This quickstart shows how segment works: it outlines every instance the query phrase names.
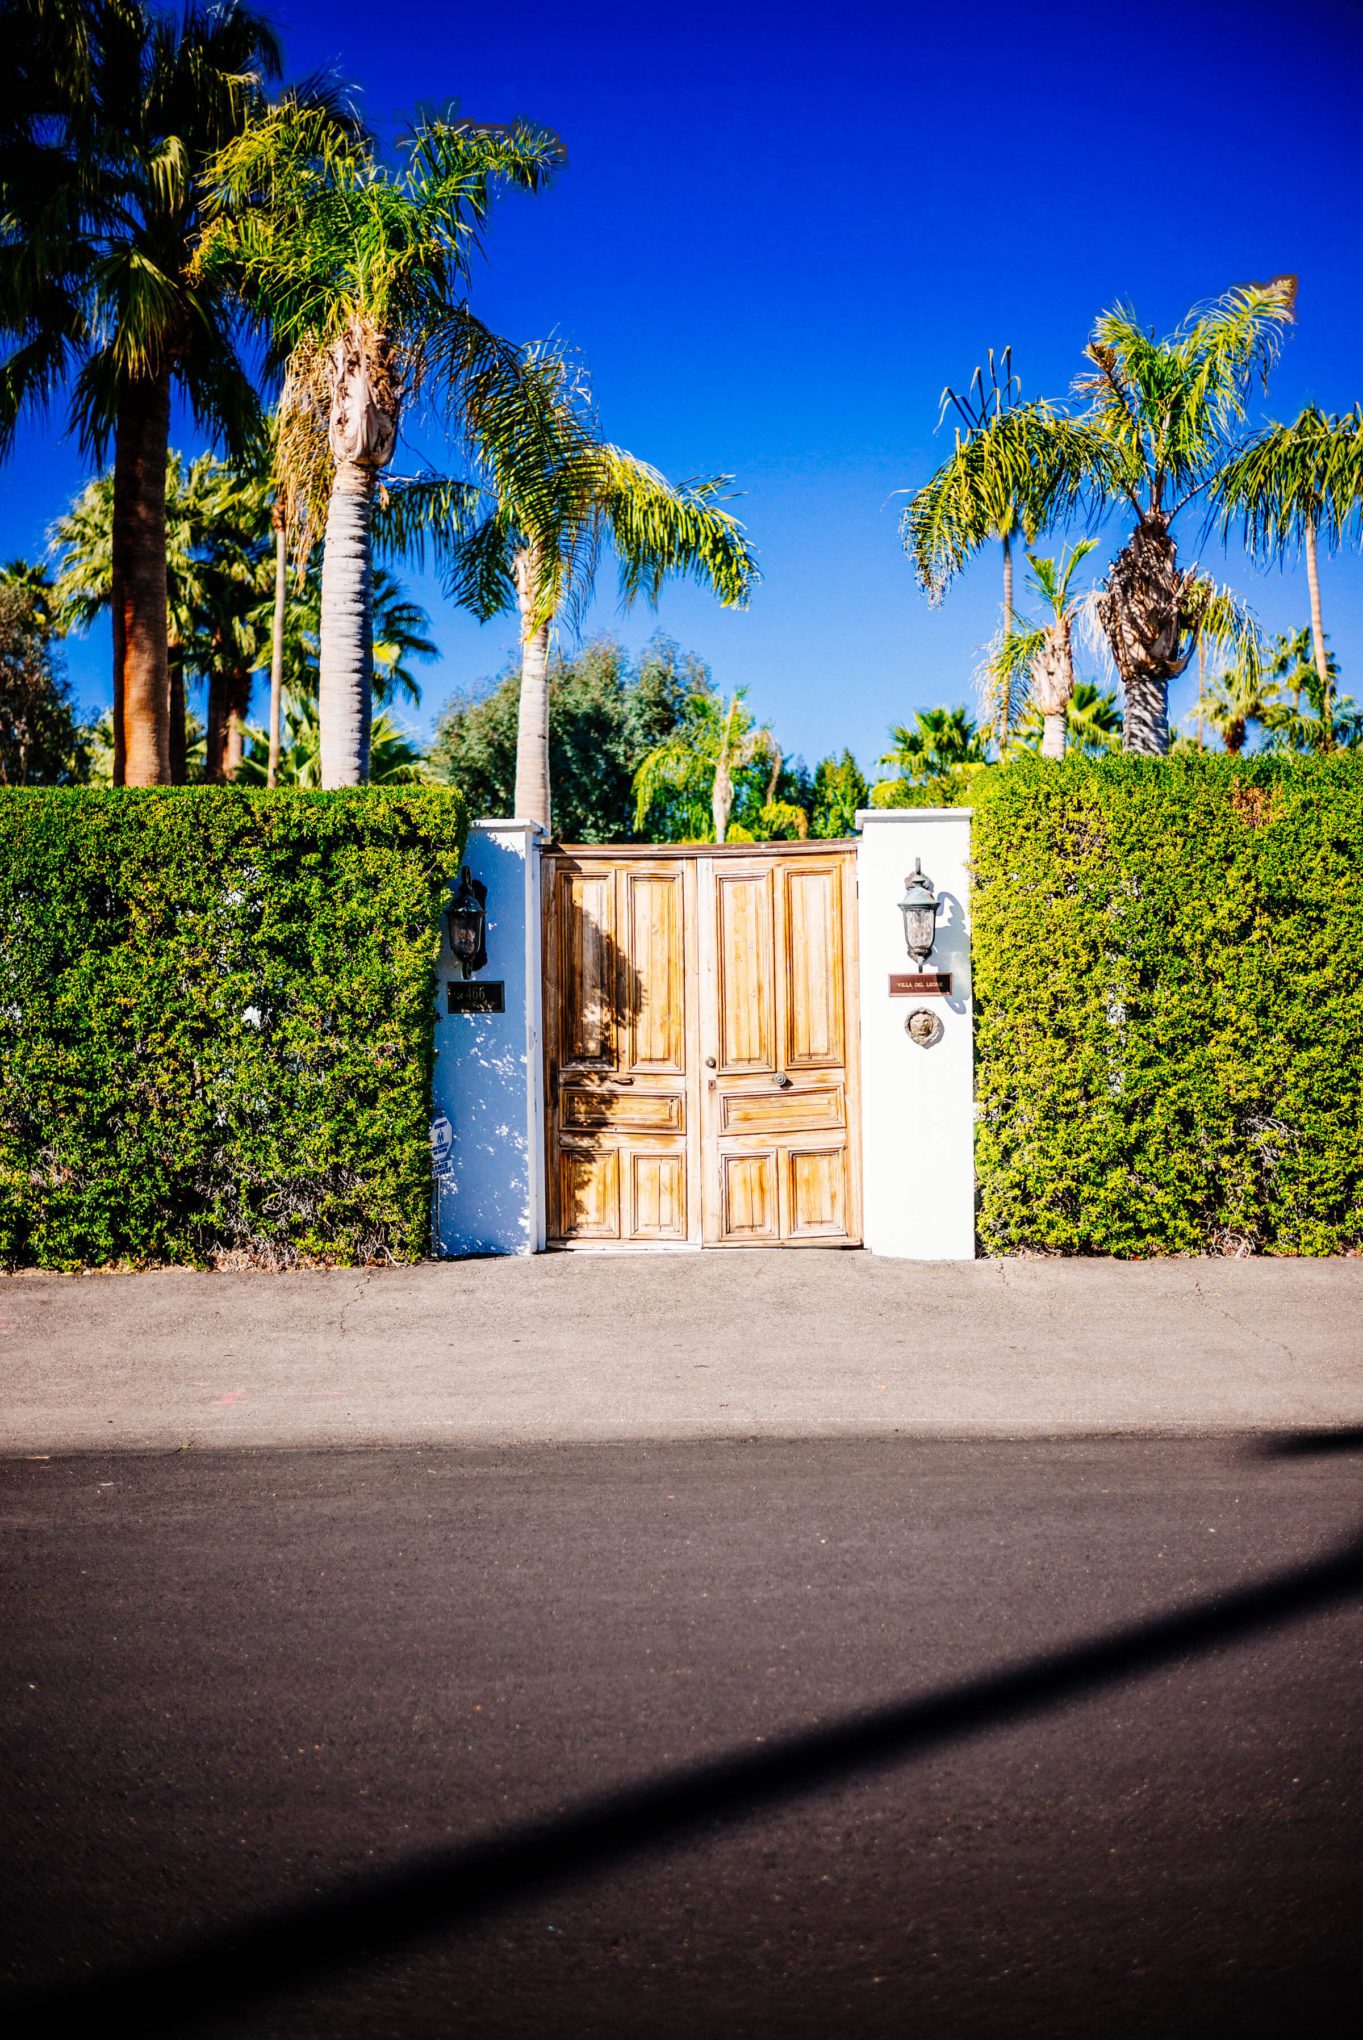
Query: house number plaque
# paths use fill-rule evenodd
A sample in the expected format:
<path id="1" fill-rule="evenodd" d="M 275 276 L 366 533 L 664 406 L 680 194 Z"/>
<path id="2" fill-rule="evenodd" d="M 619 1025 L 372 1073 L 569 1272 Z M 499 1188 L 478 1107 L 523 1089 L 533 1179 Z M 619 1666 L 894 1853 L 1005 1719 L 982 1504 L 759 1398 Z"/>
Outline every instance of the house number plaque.
<path id="1" fill-rule="evenodd" d="M 505 1012 L 504 981 L 471 981 L 447 981 L 447 1009 L 448 1013 L 499 1014 Z"/>
<path id="2" fill-rule="evenodd" d="M 889 979 L 889 996 L 896 997 L 931 995 L 947 996 L 951 994 L 952 978 L 950 972 L 940 973 L 920 972 L 916 973 L 890 974 Z"/>

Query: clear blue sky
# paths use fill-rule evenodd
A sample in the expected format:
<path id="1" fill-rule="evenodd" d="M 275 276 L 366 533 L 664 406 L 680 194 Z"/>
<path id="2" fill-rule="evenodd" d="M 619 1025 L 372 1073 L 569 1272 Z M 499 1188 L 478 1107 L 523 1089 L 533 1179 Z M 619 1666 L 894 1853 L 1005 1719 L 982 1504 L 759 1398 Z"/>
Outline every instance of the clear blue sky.
<path id="1" fill-rule="evenodd" d="M 1354 0 L 1148 0 L 1135 11 L 1070 4 L 939 6 L 692 0 L 686 5 L 395 6 L 379 17 L 369 0 L 280 0 L 290 75 L 333 62 L 361 87 L 368 116 L 386 130 L 418 101 L 454 97 L 473 118 L 533 117 L 563 135 L 570 161 L 547 196 L 506 201 L 493 223 L 476 297 L 483 315 L 519 340 L 557 332 L 586 357 L 608 433 L 673 475 L 733 471 L 766 577 L 749 612 L 732 616 L 688 588 L 619 621 L 608 574 L 588 628 L 617 628 L 634 645 L 659 626 L 709 659 L 722 686 L 749 685 L 753 707 L 810 760 L 847 742 L 866 764 L 914 707 L 963 700 L 998 605 L 997 555 L 985 556 L 934 610 L 917 592 L 897 541 L 898 491 L 922 482 L 945 448 L 934 432 L 942 384 L 966 381 L 988 347 L 1011 343 L 1026 394 L 1064 394 L 1096 311 L 1122 298 L 1161 331 L 1233 282 L 1298 271 L 1300 310 L 1266 403 L 1279 416 L 1310 400 L 1340 410 L 1363 396 L 1360 71 L 1363 7 Z M 0 492 L 0 557 L 34 550 L 82 474 L 57 420 L 25 432 Z M 452 610 L 423 582 L 444 661 L 427 670 L 425 722 L 446 695 L 498 669 L 515 644 L 509 621 L 480 627 Z M 1352 691 L 1363 695 L 1363 557 L 1325 561 L 1325 622 Z M 1240 583 L 1273 629 L 1306 621 L 1301 573 L 1256 575 L 1215 548 L 1207 564 Z M 102 628 L 68 658 L 82 700 L 108 701 L 108 634 Z"/>

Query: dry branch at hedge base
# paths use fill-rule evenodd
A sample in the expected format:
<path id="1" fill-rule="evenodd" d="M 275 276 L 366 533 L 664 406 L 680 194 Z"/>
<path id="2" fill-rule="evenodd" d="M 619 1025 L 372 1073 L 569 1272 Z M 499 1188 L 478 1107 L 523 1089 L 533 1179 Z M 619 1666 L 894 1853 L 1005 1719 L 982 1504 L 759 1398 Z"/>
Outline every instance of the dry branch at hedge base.
<path id="1" fill-rule="evenodd" d="M 1363 924 L 1363 774 L 1349 757 L 1274 757 L 1012 763 L 975 781 L 973 973 L 977 1002 L 979 1235 L 984 1252 L 1319 1254 L 1363 1251 L 1363 978 L 1356 933 Z"/>
<path id="2" fill-rule="evenodd" d="M 173 1262 L 267 1266 L 419 1259 L 429 1250 L 429 1100 L 439 908 L 463 850 L 466 811 L 458 793 L 436 788 L 281 794 L 220 787 L 200 789 L 0 792 L 0 1065 L 0 1264 L 64 1268 Z"/>

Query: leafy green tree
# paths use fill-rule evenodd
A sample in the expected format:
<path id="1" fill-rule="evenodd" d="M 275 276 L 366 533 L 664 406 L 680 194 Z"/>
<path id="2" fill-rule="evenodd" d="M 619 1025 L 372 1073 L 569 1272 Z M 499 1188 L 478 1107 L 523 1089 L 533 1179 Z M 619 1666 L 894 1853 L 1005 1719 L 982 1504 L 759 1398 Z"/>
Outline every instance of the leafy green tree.
<path id="1" fill-rule="evenodd" d="M 1308 585 L 1312 647 L 1321 696 L 1319 724 L 1327 749 L 1332 741 L 1331 674 L 1323 624 L 1317 544 L 1338 545 L 1363 495 L 1363 409 L 1340 419 L 1311 406 L 1290 425 L 1270 424 L 1258 432 L 1221 470 L 1212 484 L 1212 500 L 1222 508 L 1226 529 L 1239 518 L 1247 550 L 1260 559 L 1279 559 L 1299 546 L 1304 554 Z"/>
<path id="2" fill-rule="evenodd" d="M 456 599 L 484 619 L 514 606 L 519 614 L 522 653 L 514 813 L 550 825 L 551 814 L 548 674 L 551 633 L 565 607 L 578 612 L 589 599 L 601 550 L 609 545 L 618 558 L 621 601 L 627 607 L 640 593 L 655 604 L 665 579 L 681 574 L 706 586 L 729 608 L 745 605 L 758 575 L 741 523 L 717 501 L 728 476 L 674 484 L 637 457 L 599 438 L 584 377 L 554 351 L 531 347 L 522 353 L 522 396 L 533 406 L 540 449 L 539 470 L 528 474 L 523 456 L 507 460 L 504 432 L 479 430 L 475 452 L 488 483 L 486 511 L 447 539 L 448 587 Z"/>
<path id="3" fill-rule="evenodd" d="M 77 785 L 89 778 L 90 739 L 73 706 L 69 684 L 52 648 L 57 622 L 49 582 L 43 570 L 19 559 L 0 569 L 0 786 Z"/>
<path id="4" fill-rule="evenodd" d="M 68 393 L 70 421 L 84 450 L 99 461 L 113 443 L 112 578 L 115 779 L 135 785 L 165 783 L 171 778 L 164 493 L 172 394 L 180 391 L 201 427 L 240 447 L 259 424 L 256 393 L 238 358 L 233 310 L 215 279 L 189 273 L 201 216 L 201 174 L 210 157 L 242 129 L 280 65 L 275 34 L 262 17 L 231 0 L 212 7 L 190 4 L 177 20 L 134 0 L 5 0 L 3 44 L 9 83 L 0 124 L 0 331 L 14 343 L 0 366 L 0 453 L 9 450 L 20 414 Z"/>
<path id="5" fill-rule="evenodd" d="M 508 483 L 534 504 L 538 450 L 527 431 L 519 353 L 487 331 L 470 310 L 465 287 L 495 191 L 505 186 L 537 191 L 561 156 L 560 144 L 544 133 L 425 117 L 403 141 L 397 168 L 384 168 L 359 140 L 338 140 L 335 128 L 294 105 L 273 108 L 224 148 L 213 168 L 216 211 L 195 258 L 195 273 L 232 285 L 269 332 L 275 356 L 288 364 L 288 403 L 282 414 L 278 460 L 285 479 L 307 469 L 306 495 L 326 494 L 319 686 L 325 785 L 360 784 L 366 777 L 373 688 L 372 522 L 379 477 L 393 459 L 403 408 L 423 388 L 457 432 L 494 446 Z"/>
<path id="6" fill-rule="evenodd" d="M 552 655 L 549 668 L 549 716 L 557 834 L 563 841 L 587 843 L 628 841 L 634 836 L 634 773 L 645 756 L 682 726 L 688 697 L 711 686 L 704 663 L 659 636 L 648 645 L 635 666 L 619 643 L 604 637 L 568 656 Z M 517 758 L 521 668 L 518 660 L 486 691 L 450 702 L 439 717 L 428 755 L 432 777 L 458 785 L 475 816 L 513 813 Z"/>
<path id="7" fill-rule="evenodd" d="M 868 806 L 869 788 L 849 749 L 844 749 L 840 757 L 829 756 L 819 761 L 814 770 L 810 794 L 810 833 L 817 838 L 831 839 L 849 836 L 855 832 L 855 814 Z"/>

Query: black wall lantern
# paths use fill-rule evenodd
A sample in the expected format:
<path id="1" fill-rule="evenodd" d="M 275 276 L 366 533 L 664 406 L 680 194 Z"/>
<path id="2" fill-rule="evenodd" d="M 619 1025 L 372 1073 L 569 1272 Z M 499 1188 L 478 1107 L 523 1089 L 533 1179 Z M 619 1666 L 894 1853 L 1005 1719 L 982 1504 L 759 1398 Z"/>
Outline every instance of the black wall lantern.
<path id="1" fill-rule="evenodd" d="M 466 864 L 452 904 L 445 910 L 451 949 L 465 979 L 486 964 L 486 886 L 472 878 Z"/>
<path id="2" fill-rule="evenodd" d="M 905 879 L 905 895 L 898 905 L 903 916 L 906 945 L 909 954 L 921 963 L 929 956 L 934 946 L 936 918 L 941 904 L 932 881 L 921 873 L 921 859 L 915 859 L 915 872 Z"/>

